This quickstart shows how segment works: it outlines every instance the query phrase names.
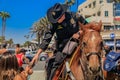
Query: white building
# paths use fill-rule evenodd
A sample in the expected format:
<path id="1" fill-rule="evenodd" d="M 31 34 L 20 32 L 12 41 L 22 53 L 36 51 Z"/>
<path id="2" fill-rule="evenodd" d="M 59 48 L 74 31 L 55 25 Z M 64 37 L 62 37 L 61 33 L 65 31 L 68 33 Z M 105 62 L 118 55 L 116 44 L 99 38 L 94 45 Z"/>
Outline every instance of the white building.
<path id="1" fill-rule="evenodd" d="M 86 18 L 86 20 L 90 22 L 95 21 L 100 22 L 98 21 L 102 20 L 103 24 L 102 30 L 100 31 L 102 31 L 101 34 L 103 38 L 107 45 L 108 44 L 110 46 L 114 46 L 115 42 L 117 45 L 117 47 L 120 43 L 120 34 L 119 36 L 120 32 L 120 3 L 113 2 L 113 0 L 86 0 L 85 2 L 80 5 L 79 4 L 78 11 L 82 16 Z M 116 38 L 111 38 L 114 36 L 115 34 L 115 37 Z M 112 36 L 110 36 L 112 33 Z"/>

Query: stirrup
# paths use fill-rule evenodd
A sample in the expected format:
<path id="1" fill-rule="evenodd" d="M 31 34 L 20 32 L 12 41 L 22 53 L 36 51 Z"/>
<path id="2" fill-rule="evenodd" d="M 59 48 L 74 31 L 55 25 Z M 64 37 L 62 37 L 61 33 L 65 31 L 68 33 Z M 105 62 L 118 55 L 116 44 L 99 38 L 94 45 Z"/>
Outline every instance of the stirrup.
<path id="1" fill-rule="evenodd" d="M 68 61 L 65 62 L 66 68 L 66 70 L 68 74 L 72 80 L 76 80 L 73 74 L 70 69 L 70 65 L 69 65 Z"/>

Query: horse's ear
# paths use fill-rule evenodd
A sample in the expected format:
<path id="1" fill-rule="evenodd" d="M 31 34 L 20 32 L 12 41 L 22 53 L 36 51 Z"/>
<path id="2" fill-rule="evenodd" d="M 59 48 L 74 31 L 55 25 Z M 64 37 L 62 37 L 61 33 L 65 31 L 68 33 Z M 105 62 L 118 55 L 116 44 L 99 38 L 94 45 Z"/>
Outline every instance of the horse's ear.
<path id="1" fill-rule="evenodd" d="M 79 20 L 78 22 L 79 26 L 82 31 L 84 26 Z"/>
<path id="2" fill-rule="evenodd" d="M 99 26 L 99 31 L 101 31 L 102 25 L 102 21 L 100 20 L 98 24 Z"/>

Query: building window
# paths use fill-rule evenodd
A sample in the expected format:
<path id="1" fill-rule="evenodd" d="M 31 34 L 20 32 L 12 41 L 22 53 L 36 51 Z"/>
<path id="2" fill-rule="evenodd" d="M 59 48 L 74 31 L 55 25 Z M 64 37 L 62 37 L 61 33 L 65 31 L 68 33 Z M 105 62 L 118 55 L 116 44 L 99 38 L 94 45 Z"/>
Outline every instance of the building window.
<path id="1" fill-rule="evenodd" d="M 107 0 L 107 3 L 109 3 L 113 2 L 113 0 Z"/>
<path id="2" fill-rule="evenodd" d="M 108 17 L 108 11 L 105 11 L 105 17 Z"/>
<path id="3" fill-rule="evenodd" d="M 91 8 L 91 4 L 87 5 L 90 7 L 88 8 Z"/>
<path id="4" fill-rule="evenodd" d="M 96 5 L 96 1 L 94 1 L 93 3 L 93 7 L 94 9 Z"/>
<path id="5" fill-rule="evenodd" d="M 99 16 L 101 16 L 101 12 L 100 11 L 96 14 Z"/>
<path id="6" fill-rule="evenodd" d="M 93 14 L 93 16 L 96 16 L 96 14 Z"/>
<path id="7" fill-rule="evenodd" d="M 103 1 L 104 0 L 100 0 L 99 3 L 101 4 Z"/>
<path id="8" fill-rule="evenodd" d="M 120 3 L 116 3 L 114 4 L 115 8 L 114 6 L 115 16 L 120 16 Z"/>
<path id="9" fill-rule="evenodd" d="M 105 25 L 104 28 L 104 30 L 114 30 L 114 26 Z"/>
<path id="10" fill-rule="evenodd" d="M 116 30 L 120 30 L 120 25 L 115 25 Z"/>
<path id="11" fill-rule="evenodd" d="M 116 10 L 115 12 L 115 16 L 120 16 L 120 10 Z"/>

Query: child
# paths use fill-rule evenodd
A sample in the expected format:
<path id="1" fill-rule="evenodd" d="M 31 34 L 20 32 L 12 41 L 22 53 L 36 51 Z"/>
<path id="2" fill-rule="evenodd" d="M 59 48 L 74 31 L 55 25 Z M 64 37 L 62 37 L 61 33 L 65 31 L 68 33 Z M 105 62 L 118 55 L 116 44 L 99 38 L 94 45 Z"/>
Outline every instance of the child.
<path id="1" fill-rule="evenodd" d="M 19 53 L 19 52 L 21 48 L 20 49 L 20 44 L 16 44 L 15 47 L 15 54 Z"/>
<path id="2" fill-rule="evenodd" d="M 25 62 L 28 64 L 29 62 L 29 58 L 28 60 L 25 56 L 26 50 L 25 49 L 21 49 L 17 54 L 16 52 L 16 56 L 18 61 L 19 67 L 22 67 L 24 61 Z"/>
<path id="3" fill-rule="evenodd" d="M 0 80 L 27 80 L 27 76 L 30 74 L 32 74 L 32 70 L 30 66 L 26 66 L 25 70 L 21 71 L 20 72 L 19 67 L 17 59 L 15 55 L 13 54 L 15 53 L 12 53 L 9 51 L 5 52 L 3 53 L 5 54 L 0 55 Z"/>

